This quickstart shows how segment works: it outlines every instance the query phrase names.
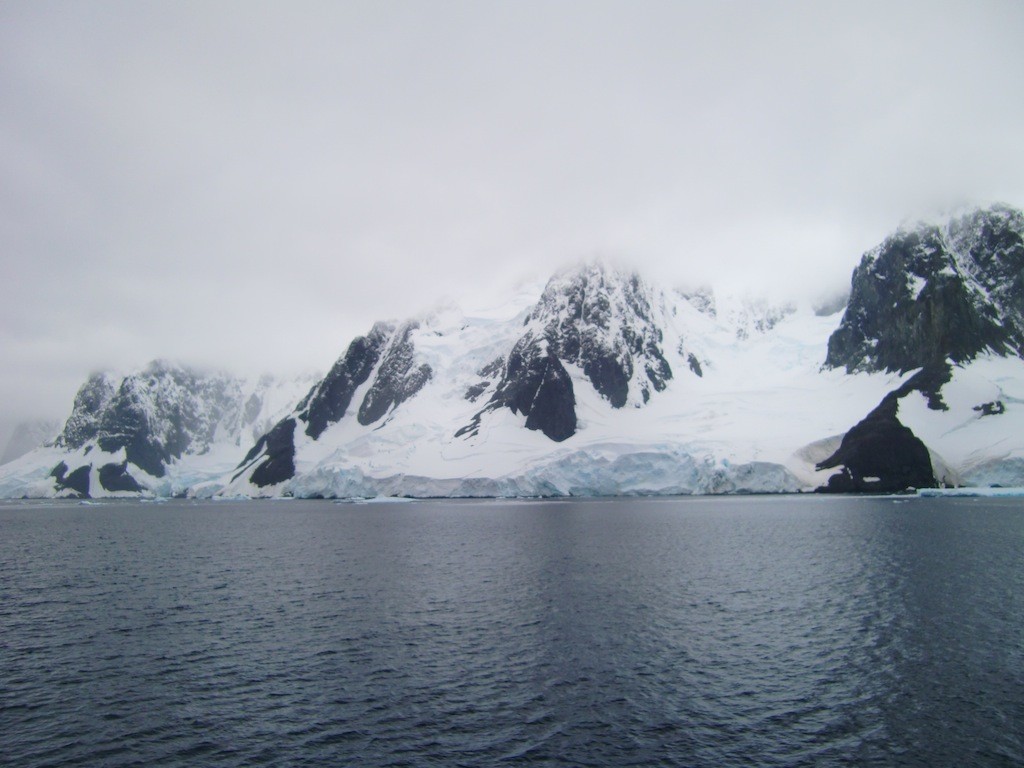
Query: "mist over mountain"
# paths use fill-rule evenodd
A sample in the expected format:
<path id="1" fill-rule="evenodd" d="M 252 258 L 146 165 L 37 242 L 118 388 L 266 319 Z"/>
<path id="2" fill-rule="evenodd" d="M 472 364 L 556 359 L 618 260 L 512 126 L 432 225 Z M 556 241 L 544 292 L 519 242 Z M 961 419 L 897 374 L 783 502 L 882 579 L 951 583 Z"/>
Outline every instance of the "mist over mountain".
<path id="1" fill-rule="evenodd" d="M 819 302 L 770 300 L 708 288 L 683 290 L 653 283 L 637 271 L 597 259 L 557 272 L 538 293 L 511 306 L 468 314 L 451 305 L 406 320 L 379 322 L 350 342 L 325 377 L 245 379 L 159 361 L 128 375 L 96 374 L 83 384 L 56 441 L 0 468 L 0 493 L 6 496 L 213 495 L 328 497 L 411 496 L 541 496 L 826 491 L 890 492 L 942 485 L 1024 485 L 1024 214 L 1003 204 L 901 228 L 863 256 L 852 275 L 850 294 Z"/>

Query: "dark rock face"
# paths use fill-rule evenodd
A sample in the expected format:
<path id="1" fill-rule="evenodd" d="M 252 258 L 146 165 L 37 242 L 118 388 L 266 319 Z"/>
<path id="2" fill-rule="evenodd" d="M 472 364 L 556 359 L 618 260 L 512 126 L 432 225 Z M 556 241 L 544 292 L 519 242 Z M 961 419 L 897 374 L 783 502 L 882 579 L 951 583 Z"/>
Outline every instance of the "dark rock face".
<path id="1" fill-rule="evenodd" d="M 481 369 L 476 372 L 478 377 L 482 377 L 480 381 L 468 387 L 463 397 L 470 402 L 474 402 L 482 396 L 491 386 L 492 380 L 500 378 L 503 374 L 505 367 L 505 359 L 500 357 L 493 360 Z"/>
<path id="2" fill-rule="evenodd" d="M 925 368 L 883 399 L 871 413 L 847 432 L 838 450 L 829 458 L 817 465 L 818 470 L 842 467 L 841 472 L 830 477 L 827 486 L 817 489 L 821 492 L 863 492 L 892 493 L 914 488 L 934 487 L 938 485 L 928 449 L 922 441 L 898 419 L 898 400 L 916 390 L 927 397 L 929 407 L 935 410 L 947 409 L 941 398 L 941 386 L 950 379 L 951 372 L 947 364 Z"/>
<path id="3" fill-rule="evenodd" d="M 618 409 L 627 403 L 631 381 L 635 383 L 644 402 L 649 398 L 651 390 L 663 391 L 674 375 L 662 349 L 663 335 L 653 318 L 650 293 L 637 275 L 617 272 L 597 263 L 551 279 L 527 321 L 531 325 L 540 326 L 553 354 L 563 361 L 579 366 L 598 392 Z"/>
<path id="4" fill-rule="evenodd" d="M 533 343 L 518 343 L 509 356 L 504 382 L 495 395 L 494 402 L 509 408 L 515 413 L 523 414 L 527 417 L 525 425 L 528 429 L 541 431 L 552 440 L 559 442 L 573 435 L 576 428 L 575 399 L 570 376 L 557 357 L 549 353 L 543 342 Z"/>
<path id="5" fill-rule="evenodd" d="M 338 360 L 324 379 L 314 387 L 298 406 L 299 417 L 306 425 L 305 433 L 316 440 L 329 425 L 337 422 L 343 417 L 349 406 L 356 389 L 367 380 L 376 365 L 393 330 L 389 325 L 378 322 L 367 336 L 359 337 L 352 341 L 345 354 Z"/>
<path id="6" fill-rule="evenodd" d="M 50 475 L 55 478 L 57 491 L 63 491 L 70 490 L 80 498 L 89 498 L 90 478 L 90 465 L 84 465 L 69 473 L 67 463 L 61 462 L 51 471 Z"/>
<path id="7" fill-rule="evenodd" d="M 999 205 L 962 216 L 941 227 L 931 225 L 897 233 L 863 257 L 853 276 L 849 303 L 840 325 L 828 342 L 827 367 L 844 367 L 849 371 L 905 371 L 951 359 L 955 362 L 967 362 L 986 350 L 1002 355 L 1021 355 L 1024 350 L 1024 213 Z"/>
<path id="8" fill-rule="evenodd" d="M 468 387 L 464 395 L 465 399 L 471 402 L 474 402 L 487 390 L 491 383 L 489 380 L 484 380 Z"/>
<path id="9" fill-rule="evenodd" d="M 72 412 L 56 442 L 57 446 L 77 449 L 96 436 L 99 429 L 99 423 L 105 408 L 116 392 L 115 382 L 106 374 L 100 373 L 91 375 L 75 396 Z"/>
<path id="10" fill-rule="evenodd" d="M 98 477 L 101 487 L 110 492 L 142 492 L 142 488 L 138 483 L 128 472 L 127 461 L 119 464 L 112 463 L 101 466 L 98 472 Z"/>
<path id="11" fill-rule="evenodd" d="M 275 485 L 292 478 L 295 473 L 295 456 L 294 437 L 296 422 L 293 418 L 286 418 L 281 421 L 269 432 L 258 440 L 239 466 L 239 471 L 234 475 L 233 480 L 238 478 L 245 470 L 255 465 L 250 478 L 251 482 L 258 487 L 265 487 Z"/>
<path id="12" fill-rule="evenodd" d="M 358 411 L 357 418 L 360 424 L 369 425 L 384 417 L 387 413 L 415 395 L 432 376 L 432 370 L 428 364 L 415 365 L 414 358 L 415 349 L 409 335 L 420 325 L 414 321 L 403 325 L 395 334 L 384 355 L 373 384 L 366 394 Z"/>
<path id="13" fill-rule="evenodd" d="M 479 372 L 482 381 L 469 387 L 464 396 L 472 402 L 484 394 L 496 378 L 498 382 L 487 406 L 456 433 L 456 437 L 477 435 L 483 414 L 503 406 L 527 416 L 526 426 L 561 442 L 576 432 L 575 397 L 565 364 L 577 365 L 597 390 L 613 407 L 621 408 L 631 401 L 638 405 L 648 402 L 652 393 L 664 390 L 674 374 L 663 352 L 663 333 L 656 321 L 656 296 L 635 273 L 617 272 L 597 262 L 553 277 L 524 322 L 526 329 L 506 359 L 498 359 Z M 689 369 L 700 377 L 700 365 L 693 356 Z"/>
<path id="14" fill-rule="evenodd" d="M 692 353 L 687 356 L 687 362 L 692 372 L 699 377 L 703 377 L 703 371 L 700 362 Z"/>
<path id="15" fill-rule="evenodd" d="M 986 402 L 974 407 L 973 410 L 979 412 L 981 416 L 986 416 L 1001 415 L 1006 411 L 1004 403 L 1000 400 L 990 402 Z"/>
<path id="16" fill-rule="evenodd" d="M 527 334 L 514 347 L 507 360 L 501 382 L 488 404 L 469 424 L 456 432 L 456 436 L 476 435 L 483 413 L 507 406 L 514 413 L 526 415 L 526 428 L 540 431 L 553 441 L 560 442 L 572 436 L 576 429 L 575 398 L 571 378 L 558 358 L 552 354 L 546 341 Z"/>
<path id="17" fill-rule="evenodd" d="M 501 383 L 484 410 L 477 414 L 472 423 L 456 432 L 457 437 L 468 434 L 476 434 L 482 414 L 501 408 L 508 408 L 515 414 L 525 414 L 527 429 L 539 430 L 553 440 L 559 442 L 573 435 L 577 426 L 575 411 L 575 395 L 572 390 L 572 381 L 558 357 L 552 354 L 546 341 L 527 334 L 517 342 L 508 357 Z"/>
<path id="18" fill-rule="evenodd" d="M 188 451 L 199 453 L 207 450 L 214 437 L 218 425 L 231 409 L 237 406 L 240 385 L 228 377 L 203 375 L 189 369 L 157 361 L 142 372 L 125 377 L 102 412 L 95 438 L 100 448 L 107 452 L 115 452 L 123 448 L 128 461 L 154 477 L 163 477 L 167 463 Z"/>
<path id="19" fill-rule="evenodd" d="M 162 444 L 149 428 L 148 417 L 143 404 L 127 393 L 104 418 L 104 429 L 97 439 L 97 443 L 102 450 L 113 453 L 124 447 L 130 461 L 144 471 L 156 477 L 161 477 L 165 474 L 164 463 L 170 459 L 172 449 L 176 449 L 180 452 L 180 430 L 174 428 L 171 436 L 172 444 L 166 446 Z"/>
<path id="20" fill-rule="evenodd" d="M 419 327 L 417 322 L 409 322 L 396 329 L 391 325 L 377 322 L 368 335 L 356 338 L 322 381 L 315 385 L 297 406 L 295 414 L 282 420 L 256 443 L 240 464 L 233 479 L 237 479 L 251 468 L 250 482 L 260 487 L 275 485 L 293 477 L 295 472 L 295 431 L 298 420 L 305 424 L 305 434 L 316 440 L 331 425 L 341 420 L 347 413 L 357 389 L 369 380 L 375 369 L 377 373 L 357 412 L 357 420 L 364 425 L 372 424 L 415 395 L 431 377 L 432 371 L 428 365 L 415 366 L 415 350 L 410 334 Z"/>
<path id="21" fill-rule="evenodd" d="M 247 400 L 242 413 L 243 424 L 250 425 L 254 423 L 259 416 L 263 403 L 259 395 L 253 392 Z"/>
<path id="22" fill-rule="evenodd" d="M 936 483 L 928 450 L 912 431 L 897 421 L 895 402 L 885 401 L 847 433 L 839 450 L 830 458 L 818 466 L 819 470 L 842 466 L 841 472 L 829 478 L 827 486 L 818 490 L 828 492 L 872 492 L 887 493 L 898 492 L 911 488 L 935 487 Z"/>

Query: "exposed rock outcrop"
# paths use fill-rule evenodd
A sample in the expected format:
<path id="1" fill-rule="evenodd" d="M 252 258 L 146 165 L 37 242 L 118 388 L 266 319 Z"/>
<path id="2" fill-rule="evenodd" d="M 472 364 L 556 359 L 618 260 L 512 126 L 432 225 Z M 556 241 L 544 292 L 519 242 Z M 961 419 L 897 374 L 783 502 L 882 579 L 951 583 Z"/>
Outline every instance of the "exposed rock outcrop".
<path id="1" fill-rule="evenodd" d="M 864 256 L 853 274 L 850 299 L 841 323 L 829 340 L 826 367 L 844 367 L 849 371 L 906 371 L 950 359 L 965 363 L 986 350 L 1001 355 L 1020 355 L 1024 350 L 1024 214 L 1001 204 L 986 209 L 973 211 L 943 224 L 924 224 L 897 232 Z"/>
<path id="2" fill-rule="evenodd" d="M 947 365 L 936 365 L 923 369 L 885 397 L 875 409 L 846 433 L 835 453 L 817 465 L 817 469 L 839 469 L 820 490 L 824 492 L 861 492 L 894 493 L 910 489 L 934 487 L 939 485 L 929 448 L 907 427 L 898 418 L 899 400 L 916 391 L 925 396 L 931 409 L 943 411 L 946 407 L 941 398 L 941 386 L 950 379 L 952 369 Z"/>

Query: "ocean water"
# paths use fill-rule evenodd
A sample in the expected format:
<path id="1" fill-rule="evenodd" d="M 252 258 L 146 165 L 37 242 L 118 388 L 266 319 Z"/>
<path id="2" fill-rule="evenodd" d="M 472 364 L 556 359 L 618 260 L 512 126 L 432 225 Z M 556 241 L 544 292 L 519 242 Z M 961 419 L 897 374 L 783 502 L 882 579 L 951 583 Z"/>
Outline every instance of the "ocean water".
<path id="1" fill-rule="evenodd" d="M 1023 765 L 1024 761 L 1024 504 L 1019 499 L 747 498 L 341 504 L 324 501 L 85 504 L 22 502 L 0 503 L 0 764 L 15 766 L 247 766 L 251 765 L 456 766 L 524 765 L 619 766 Z"/>

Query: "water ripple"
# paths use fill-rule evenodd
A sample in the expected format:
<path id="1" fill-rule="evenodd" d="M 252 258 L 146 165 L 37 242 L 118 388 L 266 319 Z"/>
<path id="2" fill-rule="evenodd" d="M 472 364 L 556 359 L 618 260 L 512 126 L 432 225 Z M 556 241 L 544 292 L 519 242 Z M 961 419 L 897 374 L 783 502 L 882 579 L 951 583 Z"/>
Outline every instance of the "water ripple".
<path id="1" fill-rule="evenodd" d="M 327 503 L 0 505 L 0 764 L 24 766 L 454 765 L 741 766 L 1023 764 L 1024 718 L 1024 516 L 1014 502 L 971 500 L 692 499 L 573 503 L 440 503 L 351 508 Z"/>

